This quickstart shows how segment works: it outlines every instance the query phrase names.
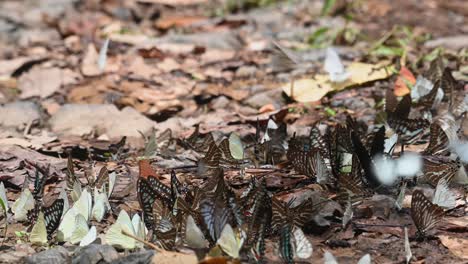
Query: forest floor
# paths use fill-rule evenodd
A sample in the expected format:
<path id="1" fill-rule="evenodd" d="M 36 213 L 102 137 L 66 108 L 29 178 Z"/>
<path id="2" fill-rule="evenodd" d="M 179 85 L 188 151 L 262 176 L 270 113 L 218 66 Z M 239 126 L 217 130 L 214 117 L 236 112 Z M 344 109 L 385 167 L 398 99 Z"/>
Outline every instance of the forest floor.
<path id="1" fill-rule="evenodd" d="M 107 233 L 122 211 L 145 218 L 140 200 L 145 190 L 140 183 L 154 176 L 166 186 L 173 205 L 177 204 L 170 172 L 175 171 L 178 180 L 192 192 L 198 187 L 203 190 L 200 206 L 196 205 L 207 241 L 205 261 L 216 263 L 234 261 L 231 254 L 213 249 L 224 225 L 228 223 L 250 236 L 257 235 L 251 214 L 263 185 L 270 204 L 272 197 L 294 208 L 261 207 L 261 214 L 274 216 L 266 221 L 280 229 L 296 221 L 295 210 L 308 202 L 326 200 L 301 227 L 313 248 L 313 255 L 299 259 L 298 239 L 292 239 L 294 261 L 308 263 L 322 262 L 325 252 L 333 253 L 338 263 L 356 263 L 367 253 L 374 263 L 407 263 L 404 228 L 408 229 L 412 263 L 468 263 L 468 201 L 466 190 L 468 119 L 466 114 L 454 114 L 453 104 L 466 112 L 468 84 L 468 8 L 465 1 L 367 0 L 363 1 L 185 0 L 2 0 L 0 6 L 0 180 L 6 191 L 8 212 L 0 217 L 0 263 L 46 263 L 52 258 L 57 262 L 109 263 L 113 261 L 136 263 L 192 263 L 195 253 L 187 245 L 184 229 L 177 231 L 176 246 L 167 251 L 135 249 L 104 248 Z M 405 144 L 405 152 L 417 153 L 424 161 L 415 178 L 400 180 L 377 190 L 368 176 L 364 159 L 352 134 L 369 149 L 384 115 L 390 124 L 389 93 L 403 102 L 420 75 L 451 90 L 439 103 L 430 102 L 431 119 L 424 114 L 428 106 L 414 103 L 408 118 L 405 108 L 393 117 L 410 126 L 419 126 L 419 119 L 435 124 L 451 113 L 454 121 L 441 129 L 453 132 L 461 147 L 450 136 L 443 157 L 457 165 L 455 174 L 442 170 L 443 163 L 431 172 L 426 161 L 437 154 L 426 150 L 433 140 L 434 126 L 421 126 L 418 142 Z M 48 206 L 59 197 L 73 174 L 83 189 L 93 190 L 92 178 L 104 167 L 118 178 L 109 199 L 110 207 L 101 222 L 86 219 L 87 225 L 96 227 L 98 239 L 86 250 L 74 243 L 59 241 L 55 231 L 42 246 L 31 242 L 31 227 L 37 223 L 37 215 L 18 222 L 12 208 L 26 188 L 34 193 L 44 174 L 43 204 Z M 428 198 L 433 195 L 437 181 L 427 184 L 422 179 L 440 169 L 449 182 L 455 203 L 422 238 L 417 235 L 413 211 L 436 210 L 432 208 L 412 208 L 412 192 L 420 189 Z M 347 209 L 347 200 L 341 200 L 340 169 L 335 168 L 336 154 L 331 146 L 340 141 L 353 143 L 348 151 L 355 159 L 366 195 Z M 286 262 L 283 230 L 266 236 L 264 261 L 269 264 Z M 324 66 L 328 46 L 335 49 L 351 76 L 343 82 L 331 82 Z M 320 183 L 313 152 L 319 149 L 323 158 L 330 157 L 330 182 Z M 244 219 L 236 219 L 235 209 L 210 208 L 211 217 L 203 213 L 204 206 L 216 201 L 213 195 L 221 197 L 226 207 L 239 207 Z M 239 258 L 241 262 L 256 262 L 252 244 L 243 248 Z M 403 181 L 408 185 L 399 210 L 394 206 Z M 323 146 L 309 138 L 313 126 L 322 133 Z M 295 150 L 290 142 L 309 136 L 304 145 Z M 257 185 L 247 198 L 241 196 L 254 181 Z M 144 239 L 160 248 L 162 243 L 148 235 Z M 399 140 L 392 158 L 402 157 Z M 217 176 L 222 179 L 227 191 L 221 194 Z M 173 226 L 187 221 L 174 216 Z M 70 206 L 76 201 L 68 190 Z M 353 213 L 349 222 L 344 221 L 351 209 Z M 454 80 L 444 75 L 446 66 Z M 152 191 L 165 193 L 165 186 Z M 220 141 L 229 138 L 223 150 Z M 434 74 L 429 65 L 439 66 Z M 231 205 L 230 194 L 238 201 Z M 217 190 L 210 194 L 213 181 Z M 70 174 L 69 156 L 74 168 Z M 274 219 L 286 214 L 288 219 Z M 326 131 L 335 131 L 330 138 Z M 270 127 L 273 120 L 278 128 Z M 231 244 L 239 243 L 232 237 Z"/>

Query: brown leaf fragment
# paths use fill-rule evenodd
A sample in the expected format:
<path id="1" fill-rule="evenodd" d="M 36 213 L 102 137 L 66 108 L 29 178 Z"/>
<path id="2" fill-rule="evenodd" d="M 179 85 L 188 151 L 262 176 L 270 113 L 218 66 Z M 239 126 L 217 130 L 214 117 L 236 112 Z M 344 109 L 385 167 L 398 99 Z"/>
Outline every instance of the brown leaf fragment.
<path id="1" fill-rule="evenodd" d="M 459 257 L 464 259 L 468 259 L 468 239 L 464 238 L 459 238 L 450 236 L 442 235 L 438 235 L 439 239 L 440 239 L 442 244 L 448 248 L 453 254 Z"/>

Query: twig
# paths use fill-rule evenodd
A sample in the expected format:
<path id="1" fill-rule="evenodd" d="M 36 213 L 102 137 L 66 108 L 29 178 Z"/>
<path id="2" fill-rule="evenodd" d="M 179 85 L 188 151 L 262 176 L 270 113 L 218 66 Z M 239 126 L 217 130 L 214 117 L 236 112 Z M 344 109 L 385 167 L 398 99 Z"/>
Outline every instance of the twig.
<path id="1" fill-rule="evenodd" d="M 163 249 L 152 243 L 148 242 L 133 235 L 129 233 L 124 230 L 121 230 L 121 233 L 129 237 L 134 239 L 139 242 L 140 242 L 149 247 L 159 252 L 165 252 L 167 251 Z"/>

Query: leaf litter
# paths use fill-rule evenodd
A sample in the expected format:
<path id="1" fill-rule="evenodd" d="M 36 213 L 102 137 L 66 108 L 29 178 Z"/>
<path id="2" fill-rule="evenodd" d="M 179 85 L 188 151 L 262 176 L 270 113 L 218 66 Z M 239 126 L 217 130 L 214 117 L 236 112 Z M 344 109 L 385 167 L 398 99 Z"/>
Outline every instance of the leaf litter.
<path id="1" fill-rule="evenodd" d="M 44 257 L 57 257 L 68 263 L 85 256 L 74 249 L 90 250 L 110 245 L 116 258 L 128 261 L 142 257 L 148 263 L 221 263 L 268 262 L 382 263 L 439 262 L 462 263 L 466 257 L 466 124 L 467 99 L 463 73 L 467 57 L 462 49 L 427 48 L 445 39 L 438 36 L 462 34 L 445 19 L 448 7 L 370 1 L 358 4 L 312 1 L 273 4 L 261 1 L 215 4 L 205 1 L 135 1 L 123 7 L 110 0 L 96 6 L 90 1 L 75 5 L 64 3 L 53 10 L 48 5 L 24 3 L 12 5 L 7 1 L 0 6 L 13 13 L 43 12 L 42 20 L 30 15 L 22 20 L 0 18 L 0 24 L 15 27 L 20 38 L 0 38 L 0 64 L 5 66 L 0 78 L 0 99 L 5 117 L 0 132 L 0 232 L 4 233 L 0 262 L 23 261 L 35 262 Z M 434 11 L 433 21 L 412 21 L 425 7 Z M 399 26 L 387 29 L 386 18 L 393 18 L 419 27 Z M 23 110 L 20 100 L 35 103 Z M 35 35 L 42 30 L 50 41 Z M 290 35 L 300 29 L 301 40 Z M 331 26 L 316 28 L 326 20 Z M 451 15 L 463 16 L 453 9 Z M 436 40 L 426 38 L 431 32 Z"/>

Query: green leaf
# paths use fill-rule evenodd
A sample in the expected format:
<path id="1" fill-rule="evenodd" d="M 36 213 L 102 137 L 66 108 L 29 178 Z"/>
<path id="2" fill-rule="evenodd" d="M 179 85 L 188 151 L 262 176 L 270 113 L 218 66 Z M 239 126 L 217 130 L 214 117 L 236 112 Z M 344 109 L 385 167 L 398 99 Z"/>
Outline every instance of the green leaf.
<path id="1" fill-rule="evenodd" d="M 327 114 L 328 115 L 332 117 L 336 115 L 337 114 L 336 111 L 328 107 L 324 107 L 326 108 L 324 109 Z"/>
<path id="2" fill-rule="evenodd" d="M 404 51 L 404 49 L 399 47 L 391 47 L 383 45 L 382 45 L 380 46 L 379 46 L 371 52 L 374 55 L 380 56 L 395 57 L 400 57 L 403 55 Z"/>
<path id="3" fill-rule="evenodd" d="M 323 6 L 321 11 L 321 15 L 324 16 L 329 14 L 336 2 L 336 0 L 324 0 Z"/>

